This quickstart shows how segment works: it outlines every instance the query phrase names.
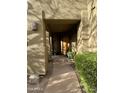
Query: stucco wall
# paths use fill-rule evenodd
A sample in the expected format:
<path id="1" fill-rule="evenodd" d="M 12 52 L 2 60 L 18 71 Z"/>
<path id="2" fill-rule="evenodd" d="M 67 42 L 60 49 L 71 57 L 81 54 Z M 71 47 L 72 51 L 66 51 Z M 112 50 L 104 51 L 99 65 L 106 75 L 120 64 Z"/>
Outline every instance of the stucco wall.
<path id="1" fill-rule="evenodd" d="M 30 15 L 29 17 L 28 15 L 28 25 L 27 40 L 27 58 L 28 64 L 27 62 L 28 66 L 28 74 L 45 74 L 45 56 L 44 54 L 45 50 L 43 44 L 43 34 L 42 30 L 41 26 L 42 27 L 40 23 L 39 23 L 38 30 L 36 31 L 32 31 L 32 23 L 33 21 L 37 21 L 39 22 L 39 20 L 34 16 Z"/>
<path id="2" fill-rule="evenodd" d="M 83 52 L 87 51 L 92 52 L 96 52 L 97 40 L 97 30 L 96 32 L 97 25 L 96 20 L 97 22 L 96 15 L 96 8 L 97 10 L 96 4 L 96 0 L 87 0 L 87 8 L 86 10 L 82 10 L 81 15 L 81 22 L 78 30 L 77 41 L 77 51 L 79 52 Z"/>
<path id="3" fill-rule="evenodd" d="M 80 14 L 81 10 L 86 8 L 86 0 L 28 0 L 28 4 L 30 9 L 30 11 L 35 11 L 35 15 L 36 13 L 39 17 L 41 14 L 43 9 L 45 11 L 46 17 L 46 18 L 53 19 L 80 19 Z"/>
<path id="4" fill-rule="evenodd" d="M 27 62 L 28 67 L 27 70 L 28 68 L 28 73 L 29 75 L 32 74 L 45 75 L 47 71 L 48 62 L 49 42 L 49 34 L 46 30 L 46 28 L 45 23 L 43 26 L 44 21 L 42 19 L 42 14 L 40 19 L 40 17 L 39 17 L 35 14 L 28 13 L 28 17 L 27 22 L 28 20 L 27 36 L 27 58 L 28 64 Z M 38 24 L 38 30 L 34 31 L 32 31 L 33 28 L 32 23 L 35 22 Z"/>
<path id="5" fill-rule="evenodd" d="M 88 0 L 88 17 L 89 21 L 90 25 L 89 23 L 89 28 L 87 28 L 91 31 L 90 34 L 88 44 L 89 42 L 89 51 L 91 51 L 95 52 L 96 51 L 97 43 L 97 17 L 96 12 L 97 14 L 96 8 L 97 10 L 96 0 Z"/>

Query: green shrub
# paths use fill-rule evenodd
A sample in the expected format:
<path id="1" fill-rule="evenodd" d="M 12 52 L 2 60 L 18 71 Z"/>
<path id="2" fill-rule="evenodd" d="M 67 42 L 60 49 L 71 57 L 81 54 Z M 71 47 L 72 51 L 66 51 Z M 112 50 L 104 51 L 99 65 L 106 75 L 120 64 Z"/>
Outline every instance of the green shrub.
<path id="1" fill-rule="evenodd" d="M 75 57 L 76 65 L 76 69 L 78 72 L 80 76 L 81 82 L 81 83 L 84 87 L 85 91 L 88 93 L 96 93 L 97 85 L 97 57 L 96 53 L 86 52 L 88 53 L 77 54 Z"/>

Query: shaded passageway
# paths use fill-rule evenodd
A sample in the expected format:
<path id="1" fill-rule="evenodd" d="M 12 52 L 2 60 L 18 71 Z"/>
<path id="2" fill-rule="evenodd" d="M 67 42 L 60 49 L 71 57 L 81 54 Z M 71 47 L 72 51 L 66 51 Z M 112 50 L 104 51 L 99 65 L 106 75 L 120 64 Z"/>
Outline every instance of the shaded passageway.
<path id="1" fill-rule="evenodd" d="M 51 51 L 50 52 L 54 55 L 62 55 L 60 54 L 66 55 L 69 49 L 72 48 L 70 49 L 75 48 L 72 50 L 76 49 L 77 37 L 77 32 L 80 21 L 80 19 L 45 19 L 45 23 L 47 31 L 49 32 L 50 44 Z M 73 46 L 72 44 L 73 42 Z"/>

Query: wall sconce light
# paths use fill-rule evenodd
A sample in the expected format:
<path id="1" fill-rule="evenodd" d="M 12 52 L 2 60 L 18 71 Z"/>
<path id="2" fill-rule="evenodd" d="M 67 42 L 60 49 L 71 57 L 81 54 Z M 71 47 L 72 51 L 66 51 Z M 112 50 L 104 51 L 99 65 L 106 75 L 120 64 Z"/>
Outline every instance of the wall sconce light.
<path id="1" fill-rule="evenodd" d="M 37 31 L 38 29 L 38 23 L 37 22 L 33 22 L 32 25 L 32 31 Z"/>
<path id="2" fill-rule="evenodd" d="M 93 6 L 91 10 L 94 10 L 95 9 L 95 5 L 94 8 Z"/>

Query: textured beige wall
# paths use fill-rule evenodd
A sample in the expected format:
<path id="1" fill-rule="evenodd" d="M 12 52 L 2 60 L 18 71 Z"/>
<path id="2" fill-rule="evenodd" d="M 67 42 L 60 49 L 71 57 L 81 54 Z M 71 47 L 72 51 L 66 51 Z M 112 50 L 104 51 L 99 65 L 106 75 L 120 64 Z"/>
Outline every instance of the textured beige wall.
<path id="1" fill-rule="evenodd" d="M 27 36 L 28 37 L 27 40 L 27 56 L 28 60 L 27 58 L 28 64 L 27 62 L 28 66 L 28 73 L 29 75 L 32 74 L 45 75 L 47 70 L 48 62 L 48 51 L 49 47 L 48 45 L 49 41 L 48 37 L 49 39 L 49 35 L 45 28 L 45 25 L 43 25 L 43 21 L 41 17 L 40 19 L 34 12 L 34 14 L 28 13 L 28 17 L 27 22 L 28 20 Z M 37 22 L 38 24 L 38 30 L 36 31 L 32 31 L 32 24 L 33 22 Z"/>
<path id="2" fill-rule="evenodd" d="M 35 15 L 36 13 L 39 17 L 41 14 L 43 9 L 45 11 L 46 17 L 46 18 L 55 19 L 78 19 L 76 18 L 80 19 L 80 13 L 82 9 L 86 8 L 86 0 L 28 0 L 28 4 L 30 9 L 30 11 L 35 11 Z"/>
<path id="3" fill-rule="evenodd" d="M 88 17 L 89 21 L 90 25 L 89 23 L 89 28 L 87 28 L 91 31 L 90 34 L 88 44 L 89 42 L 89 51 L 91 51 L 95 52 L 96 51 L 97 43 L 97 13 L 96 15 L 97 11 L 96 8 L 97 10 L 96 0 L 89 0 L 88 3 Z"/>
<path id="4" fill-rule="evenodd" d="M 44 69 L 45 65 L 45 56 L 44 54 L 45 50 L 43 44 L 43 36 L 42 29 L 41 27 L 43 26 L 39 25 L 38 28 L 39 28 L 38 31 L 34 31 L 30 30 L 32 29 L 31 25 L 32 21 L 40 21 L 38 20 L 37 19 L 37 18 L 33 16 L 28 16 L 28 25 L 27 40 L 28 45 L 27 48 L 27 52 L 28 68 L 28 74 L 45 74 L 45 67 Z"/>
<path id="5" fill-rule="evenodd" d="M 81 15 L 81 22 L 78 30 L 77 41 L 77 51 L 79 52 L 83 52 L 87 51 L 92 52 L 96 52 L 97 42 L 97 30 L 96 32 L 97 28 L 96 30 L 97 26 L 97 24 L 96 20 L 97 22 L 96 13 L 96 8 L 97 10 L 96 4 L 96 0 L 87 0 L 87 8 L 86 10 L 82 10 Z"/>

